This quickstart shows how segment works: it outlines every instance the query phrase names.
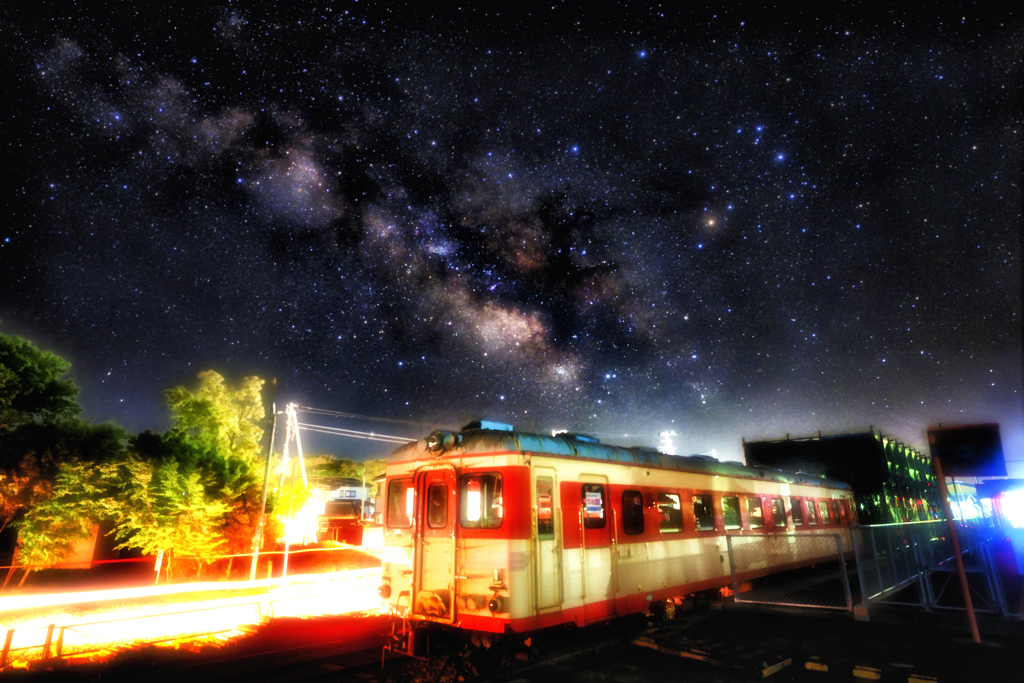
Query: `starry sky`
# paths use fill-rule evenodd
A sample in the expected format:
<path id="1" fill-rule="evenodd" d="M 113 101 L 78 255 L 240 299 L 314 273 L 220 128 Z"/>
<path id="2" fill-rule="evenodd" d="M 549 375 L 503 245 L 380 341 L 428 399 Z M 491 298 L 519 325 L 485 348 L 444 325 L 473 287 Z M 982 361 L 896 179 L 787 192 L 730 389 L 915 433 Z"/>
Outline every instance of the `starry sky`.
<path id="1" fill-rule="evenodd" d="M 70 359 L 87 419 L 116 422 L 133 431 L 169 426 L 163 391 L 213 367 L 231 380 L 252 374 L 279 379 L 277 400 L 394 420 L 376 431 L 410 437 L 484 417 L 531 430 L 571 429 L 624 445 L 655 445 L 670 430 L 676 450 L 742 460 L 742 441 L 875 428 L 924 451 L 927 425 L 999 421 L 1012 475 L 1024 476 L 1021 381 L 1021 20 L 1008 8 L 995 15 L 960 9 L 838 12 L 831 16 L 635 4 L 602 10 L 557 2 L 534 14 L 514 5 L 438 10 L 430 3 L 307 2 L 269 9 L 260 3 L 222 2 L 189 12 L 124 2 L 3 9 L 4 73 L 14 75 L 3 113 L 9 172 L 0 238 L 0 326 Z M 387 454 L 391 446 L 334 442 L 325 448 L 356 457 Z"/>

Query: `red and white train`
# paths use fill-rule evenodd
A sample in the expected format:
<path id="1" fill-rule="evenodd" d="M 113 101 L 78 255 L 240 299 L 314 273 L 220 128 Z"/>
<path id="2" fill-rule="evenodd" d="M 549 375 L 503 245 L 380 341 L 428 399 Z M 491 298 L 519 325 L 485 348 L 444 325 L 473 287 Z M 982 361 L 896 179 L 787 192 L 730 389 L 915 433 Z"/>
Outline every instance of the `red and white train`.
<path id="1" fill-rule="evenodd" d="M 844 547 L 850 548 L 848 526 L 855 521 L 851 487 L 809 475 L 748 467 L 703 456 L 677 457 L 644 448 L 625 448 L 602 444 L 591 437 L 568 434 L 553 436 L 516 432 L 508 425 L 478 421 L 455 433 L 435 431 L 426 439 L 397 448 L 387 462 L 383 567 L 380 593 L 391 614 L 411 622 L 433 622 L 475 632 L 520 633 L 567 623 L 581 625 L 648 610 L 653 602 L 732 584 L 725 535 L 732 534 L 762 538 L 795 533 L 845 534 Z M 765 557 L 736 578 L 744 580 L 821 561 L 805 549 L 816 544 L 765 543 Z"/>

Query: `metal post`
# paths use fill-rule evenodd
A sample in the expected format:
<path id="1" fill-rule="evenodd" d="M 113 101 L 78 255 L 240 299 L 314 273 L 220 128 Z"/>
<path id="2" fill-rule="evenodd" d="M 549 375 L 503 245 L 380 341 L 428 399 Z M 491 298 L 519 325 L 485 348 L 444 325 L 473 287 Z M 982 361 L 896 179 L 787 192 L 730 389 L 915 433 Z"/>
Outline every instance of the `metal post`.
<path id="1" fill-rule="evenodd" d="M 734 601 L 739 602 L 738 595 L 738 584 L 734 557 L 733 536 L 726 534 L 727 548 L 727 553 L 729 557 L 729 561 L 732 578 Z"/>
<path id="2" fill-rule="evenodd" d="M 292 468 L 292 473 L 289 500 L 289 504 L 288 523 L 292 522 L 294 496 L 295 474 L 295 463 L 293 459 Z M 282 578 L 287 577 L 288 573 L 288 566 L 290 543 L 289 535 L 286 523 L 285 543 L 283 573 Z"/>
<path id="3" fill-rule="evenodd" d="M 862 529 L 859 525 L 849 527 L 852 548 L 854 553 L 854 561 L 857 568 L 858 578 L 861 593 L 862 604 L 868 604 L 866 599 L 867 591 L 865 583 L 863 564 L 859 548 L 863 541 L 863 534 Z M 855 529 L 859 536 L 860 543 L 854 539 L 854 533 Z"/>
<path id="4" fill-rule="evenodd" d="M 65 631 L 67 627 L 63 626 L 59 630 L 56 644 L 55 653 L 55 657 L 59 659 L 62 655 L 63 641 Z"/>
<path id="5" fill-rule="evenodd" d="M 877 549 L 877 546 L 875 538 L 874 528 L 870 528 L 869 537 L 871 540 L 872 551 L 876 568 L 876 573 L 878 576 L 878 593 L 883 592 L 883 579 L 881 573 L 881 565 Z M 867 600 L 866 595 L 864 600 Z"/>
<path id="6" fill-rule="evenodd" d="M 853 608 L 851 587 L 850 587 L 845 564 L 842 537 L 839 533 L 834 536 L 836 544 L 839 563 L 839 569 L 842 577 L 847 600 L 847 609 L 852 612 Z"/>
<path id="7" fill-rule="evenodd" d="M 274 442 L 276 434 L 276 406 L 274 402 L 277 388 L 277 378 L 272 380 L 271 412 L 271 431 L 268 444 L 264 478 L 262 491 L 261 510 L 259 519 L 253 542 L 253 554 L 250 573 L 250 582 L 255 580 L 259 551 L 262 545 L 265 529 L 266 512 L 265 512 Z"/>
<path id="8" fill-rule="evenodd" d="M 47 661 L 50 657 L 50 652 L 53 634 L 56 625 L 52 623 L 48 625 L 46 638 L 43 647 L 42 659 Z"/>
<path id="9" fill-rule="evenodd" d="M 898 584 L 896 571 L 892 535 L 893 537 L 893 532 L 891 528 L 887 528 L 886 531 L 887 543 L 889 552 L 888 561 L 892 568 L 892 580 L 893 578 L 892 587 Z"/>
<path id="10" fill-rule="evenodd" d="M 933 459 L 940 489 L 940 495 L 947 524 L 947 529 L 954 553 L 955 561 L 965 602 L 969 626 L 973 640 L 976 644 L 981 642 L 969 586 L 958 539 L 956 525 L 952 517 L 948 499 L 948 491 L 946 487 L 944 474 L 942 470 L 940 458 L 936 456 Z"/>
<path id="11" fill-rule="evenodd" d="M 4 643 L 2 653 L 0 653 L 0 669 L 3 669 L 7 664 L 8 660 L 14 633 L 14 629 L 10 627 L 7 631 Z"/>

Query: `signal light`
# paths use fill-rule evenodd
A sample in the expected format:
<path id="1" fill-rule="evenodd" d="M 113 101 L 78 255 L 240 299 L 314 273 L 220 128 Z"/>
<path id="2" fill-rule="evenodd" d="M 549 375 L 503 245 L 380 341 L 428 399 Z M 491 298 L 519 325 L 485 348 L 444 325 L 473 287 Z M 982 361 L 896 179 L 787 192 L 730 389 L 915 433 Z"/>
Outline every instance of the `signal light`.
<path id="1" fill-rule="evenodd" d="M 378 594 L 381 598 L 386 600 L 390 598 L 392 592 L 390 584 L 385 583 L 378 586 Z"/>
<path id="2" fill-rule="evenodd" d="M 493 614 L 501 611 L 502 605 L 502 601 L 500 597 L 496 596 L 488 600 L 488 610 Z"/>

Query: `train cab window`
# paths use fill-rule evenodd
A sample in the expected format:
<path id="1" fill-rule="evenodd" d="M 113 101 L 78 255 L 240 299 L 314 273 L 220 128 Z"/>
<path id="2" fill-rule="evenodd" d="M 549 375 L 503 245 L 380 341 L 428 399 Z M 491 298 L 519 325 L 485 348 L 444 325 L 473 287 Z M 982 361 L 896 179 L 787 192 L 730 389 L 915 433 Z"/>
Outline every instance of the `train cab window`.
<path id="1" fill-rule="evenodd" d="M 409 528 L 412 523 L 415 490 L 413 486 L 413 480 L 409 478 L 391 480 L 388 485 L 387 526 L 391 528 Z"/>
<path id="2" fill-rule="evenodd" d="M 584 527 L 588 529 L 595 529 L 604 528 L 606 520 L 605 486 L 598 484 L 582 484 L 583 514 Z"/>
<path id="3" fill-rule="evenodd" d="M 693 495 L 692 500 L 696 531 L 707 531 L 715 529 L 714 513 L 712 497 L 709 495 Z"/>
<path id="4" fill-rule="evenodd" d="M 829 504 L 827 501 L 819 501 L 819 506 L 821 521 L 822 525 L 826 525 L 831 523 L 831 518 Z"/>
<path id="5" fill-rule="evenodd" d="M 811 500 L 807 500 L 808 524 L 811 525 L 817 525 L 818 523 L 815 501 Z"/>
<path id="6" fill-rule="evenodd" d="M 727 496 L 722 498 L 723 513 L 725 530 L 741 529 L 741 516 L 739 498 L 738 496 Z"/>
<path id="7" fill-rule="evenodd" d="M 427 520 L 428 527 L 436 529 L 447 527 L 448 497 L 448 488 L 446 484 L 442 482 L 437 482 L 429 485 L 427 496 L 428 505 Z"/>
<path id="8" fill-rule="evenodd" d="M 797 498 L 790 498 L 794 526 L 803 526 L 803 514 L 801 500 Z"/>
<path id="9" fill-rule="evenodd" d="M 680 499 L 679 495 L 670 493 L 658 493 L 657 495 L 660 523 L 660 529 L 661 533 L 673 533 L 682 531 L 682 512 Z"/>
<path id="10" fill-rule="evenodd" d="M 749 497 L 747 500 L 749 523 L 751 529 L 759 529 L 764 528 L 765 524 L 762 507 L 762 500 L 758 497 Z"/>
<path id="11" fill-rule="evenodd" d="M 461 480 L 460 493 L 461 526 L 468 528 L 482 528 L 486 529 L 497 528 L 501 525 L 503 516 L 502 481 L 500 474 L 494 473 L 464 475 Z"/>
<path id="12" fill-rule="evenodd" d="M 776 529 L 786 529 L 786 513 L 783 501 L 784 500 L 777 498 L 771 500 L 773 519 Z"/>
<path id="13" fill-rule="evenodd" d="M 644 531 L 644 510 L 643 497 L 640 491 L 631 490 L 623 491 L 622 498 L 622 517 L 624 532 L 631 535 L 640 534 Z"/>
<path id="14" fill-rule="evenodd" d="M 536 502 L 537 530 L 539 538 L 552 538 L 554 533 L 553 504 L 553 479 L 546 477 L 538 477 L 536 480 Z"/>

